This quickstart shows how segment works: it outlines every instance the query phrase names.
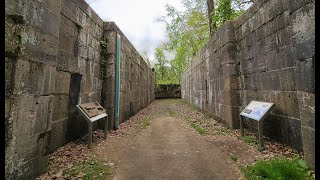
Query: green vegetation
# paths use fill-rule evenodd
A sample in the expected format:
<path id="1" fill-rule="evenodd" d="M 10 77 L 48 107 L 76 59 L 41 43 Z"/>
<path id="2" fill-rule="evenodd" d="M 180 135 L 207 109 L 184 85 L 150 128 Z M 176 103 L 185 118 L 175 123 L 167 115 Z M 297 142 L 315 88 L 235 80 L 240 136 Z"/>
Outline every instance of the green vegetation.
<path id="1" fill-rule="evenodd" d="M 243 141 L 248 144 L 252 144 L 250 145 L 254 144 L 257 144 L 257 140 L 255 136 L 247 135 L 246 136 L 242 136 L 240 137 L 242 141 Z"/>
<path id="2" fill-rule="evenodd" d="M 227 128 L 221 127 L 223 128 L 215 129 L 214 128 L 213 134 L 216 135 L 230 135 L 233 131 Z"/>
<path id="3" fill-rule="evenodd" d="M 141 123 L 140 121 L 140 127 L 143 129 L 147 128 L 150 124 L 150 119 L 149 118 L 145 118 Z"/>
<path id="4" fill-rule="evenodd" d="M 204 130 L 206 129 L 204 129 L 195 123 L 193 122 L 191 122 L 192 129 L 193 127 L 199 134 L 204 135 L 208 133 Z"/>
<path id="5" fill-rule="evenodd" d="M 208 41 L 211 35 L 227 20 L 231 20 L 237 18 L 243 11 L 246 5 L 254 1 L 252 0 L 182 0 L 182 2 L 184 9 L 180 11 L 167 3 L 166 8 L 166 15 L 158 18 L 158 22 L 166 23 L 166 33 L 168 40 L 156 48 L 155 53 L 155 58 L 158 62 L 154 66 L 156 74 L 156 84 L 179 84 L 180 77 L 183 71 L 190 63 L 197 53 Z M 167 56 L 169 53 L 175 57 L 169 59 Z"/>
<path id="6" fill-rule="evenodd" d="M 81 177 L 82 177 L 83 180 L 103 180 L 107 179 L 111 176 L 112 172 L 110 168 L 110 167 L 103 165 L 103 162 L 101 162 L 95 159 L 89 159 L 82 163 L 76 165 L 64 173 L 64 178 L 69 179 L 77 179 Z"/>
<path id="7" fill-rule="evenodd" d="M 231 154 L 230 156 L 231 160 L 234 160 L 232 161 L 237 162 L 238 158 L 235 156 Z"/>
<path id="8" fill-rule="evenodd" d="M 304 160 L 296 158 L 295 159 L 279 158 L 275 158 L 270 160 L 265 160 L 257 162 L 255 165 L 247 167 L 248 168 L 242 168 L 242 170 L 245 174 L 248 180 L 276 180 L 274 179 L 281 180 L 309 180 L 314 179 L 314 176 L 309 168 Z"/>
<path id="9" fill-rule="evenodd" d="M 177 116 L 177 113 L 174 111 L 170 109 L 169 108 L 168 112 L 171 117 L 173 117 Z"/>

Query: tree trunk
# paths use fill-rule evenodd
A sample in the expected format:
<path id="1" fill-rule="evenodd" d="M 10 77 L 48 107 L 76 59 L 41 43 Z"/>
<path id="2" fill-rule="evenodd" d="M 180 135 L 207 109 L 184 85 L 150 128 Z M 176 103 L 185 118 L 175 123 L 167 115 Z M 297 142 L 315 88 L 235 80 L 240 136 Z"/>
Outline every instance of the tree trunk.
<path id="1" fill-rule="evenodd" d="M 209 23 L 210 30 L 210 34 L 211 36 L 216 28 L 216 24 L 212 22 L 212 19 L 214 15 L 214 0 L 207 0 L 208 13 Z"/>

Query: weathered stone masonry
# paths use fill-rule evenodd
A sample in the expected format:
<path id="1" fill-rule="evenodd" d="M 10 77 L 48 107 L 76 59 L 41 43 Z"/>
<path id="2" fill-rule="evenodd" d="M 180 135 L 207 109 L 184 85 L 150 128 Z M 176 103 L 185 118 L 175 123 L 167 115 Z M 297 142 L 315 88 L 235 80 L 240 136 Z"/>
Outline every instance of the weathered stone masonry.
<path id="1" fill-rule="evenodd" d="M 72 139 L 80 137 L 87 133 L 87 124 L 75 110 L 75 104 L 93 101 L 101 102 L 108 111 L 110 123 L 109 128 L 113 128 L 113 122 L 114 84 L 114 55 L 112 49 L 115 34 L 110 32 L 120 33 L 122 40 L 121 90 L 120 115 L 121 122 L 133 115 L 146 106 L 154 99 L 154 76 L 141 57 L 119 29 L 111 28 L 104 22 L 97 15 L 83 0 L 50 0 L 46 1 L 28 0 L 17 1 L 5 0 L 5 10 L 5 126 L 5 169 L 6 179 L 31 179 L 45 171 L 48 164 L 48 154 Z M 108 23 L 115 27 L 115 23 Z M 105 46 L 110 51 L 106 52 Z M 109 53 L 110 56 L 103 56 Z"/>
<path id="2" fill-rule="evenodd" d="M 314 152 L 314 128 L 315 117 L 314 106 L 314 47 L 315 43 L 314 38 L 315 31 L 314 16 L 314 0 L 258 0 L 235 21 L 228 21 L 223 24 L 194 59 L 190 66 L 186 69 L 181 78 L 181 90 L 182 98 L 201 109 L 209 113 L 214 117 L 222 121 L 231 128 L 239 128 L 239 112 L 252 100 L 271 102 L 275 103 L 276 107 L 270 117 L 265 120 L 264 129 L 264 134 L 282 141 L 299 150 L 303 150 L 305 158 L 313 168 L 315 163 Z"/>
<path id="3" fill-rule="evenodd" d="M 116 42 L 117 34 L 121 35 L 121 45 L 120 49 L 121 53 L 121 66 L 120 97 L 120 116 L 119 121 L 122 122 L 138 112 L 152 102 L 155 98 L 155 76 L 146 63 L 122 32 L 113 22 L 104 22 L 104 42 L 106 43 L 105 52 L 102 58 L 102 61 L 106 60 L 105 66 L 106 70 L 105 79 L 102 92 L 102 101 L 107 109 L 111 119 L 114 119 L 115 109 L 114 103 L 109 103 L 114 101 L 115 91 L 115 81 L 116 47 Z M 114 121 L 110 121 L 109 127 L 114 127 Z"/>

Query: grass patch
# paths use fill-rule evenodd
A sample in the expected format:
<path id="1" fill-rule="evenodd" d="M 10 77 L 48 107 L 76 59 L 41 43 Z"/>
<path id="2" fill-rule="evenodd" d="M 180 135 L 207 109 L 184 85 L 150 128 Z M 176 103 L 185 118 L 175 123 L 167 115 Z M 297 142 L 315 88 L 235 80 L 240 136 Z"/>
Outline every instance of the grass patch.
<path id="1" fill-rule="evenodd" d="M 168 112 L 171 117 L 174 117 L 178 114 L 177 113 L 171 110 L 168 111 Z"/>
<path id="2" fill-rule="evenodd" d="M 198 133 L 202 135 L 206 134 L 206 133 L 205 129 L 204 129 L 198 125 L 193 122 L 191 122 L 192 129 L 193 127 Z"/>
<path id="3" fill-rule="evenodd" d="M 232 155 L 230 155 L 231 160 L 234 160 L 232 161 L 237 162 L 238 158 L 236 156 Z"/>
<path id="4" fill-rule="evenodd" d="M 248 180 L 274 180 L 272 179 L 281 180 L 310 180 L 314 179 L 314 176 L 304 160 L 296 158 L 295 159 L 281 158 L 276 158 L 269 160 L 265 160 L 257 162 L 255 165 L 244 168 L 242 168 L 242 170 L 245 174 Z"/>
<path id="5" fill-rule="evenodd" d="M 102 180 L 108 179 L 111 175 L 112 173 L 111 168 L 105 165 L 103 165 L 103 163 L 95 159 L 89 159 L 84 162 L 76 165 L 70 169 L 67 170 L 64 174 L 64 178 L 69 179 L 77 179 L 81 176 L 83 180 Z"/>
<path id="6" fill-rule="evenodd" d="M 143 129 L 147 128 L 150 124 L 150 119 L 149 118 L 145 118 L 141 123 L 140 121 L 140 127 Z"/>
<path id="7" fill-rule="evenodd" d="M 233 131 L 227 128 L 218 128 L 220 129 L 216 129 L 213 131 L 213 135 L 230 135 Z"/>
<path id="8" fill-rule="evenodd" d="M 248 144 L 253 146 L 259 151 L 263 150 L 263 147 L 260 147 L 258 140 L 254 135 L 247 135 L 243 136 L 240 136 L 240 139 L 244 142 Z"/>
<path id="9" fill-rule="evenodd" d="M 241 136 L 240 139 L 244 142 L 248 144 L 252 144 L 250 145 L 254 144 L 258 144 L 257 141 L 256 137 L 254 136 L 247 135 L 245 136 Z"/>

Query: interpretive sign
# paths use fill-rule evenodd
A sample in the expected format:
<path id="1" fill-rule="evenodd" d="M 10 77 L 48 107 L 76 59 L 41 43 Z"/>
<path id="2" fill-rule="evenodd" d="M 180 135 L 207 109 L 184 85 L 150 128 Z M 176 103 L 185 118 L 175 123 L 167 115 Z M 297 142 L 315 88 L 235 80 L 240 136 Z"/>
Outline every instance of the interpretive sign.
<path id="1" fill-rule="evenodd" d="M 97 102 L 89 102 L 91 103 L 86 103 L 78 105 L 77 106 L 79 111 L 83 114 L 86 119 L 92 122 L 98 120 L 107 116 L 106 110 Z"/>
<path id="2" fill-rule="evenodd" d="M 240 114 L 241 115 L 255 120 L 259 121 L 268 113 L 271 108 L 272 106 L 273 108 L 274 103 L 264 102 L 255 101 L 251 101 L 246 107 Z"/>
<path id="3" fill-rule="evenodd" d="M 263 130 L 262 125 L 263 127 L 263 121 L 272 110 L 274 107 L 275 106 L 274 103 L 267 102 L 251 101 L 240 114 L 240 122 L 241 135 L 244 136 L 243 123 L 242 118 L 241 116 L 248 117 L 246 118 L 252 119 L 258 122 L 259 141 L 260 147 L 262 149 L 264 149 L 263 136 L 262 134 Z"/>
<path id="4" fill-rule="evenodd" d="M 107 124 L 108 118 L 108 116 L 105 109 L 97 102 L 89 102 L 91 103 L 86 103 L 78 105 L 76 105 L 77 109 L 80 113 L 86 120 L 88 123 L 88 129 L 89 127 L 88 133 L 89 139 L 88 137 L 89 145 L 90 150 L 92 147 L 92 138 L 93 126 L 93 122 L 102 119 L 106 117 L 105 123 L 105 127 L 104 132 L 105 140 L 107 137 L 107 128 L 108 122 Z"/>

